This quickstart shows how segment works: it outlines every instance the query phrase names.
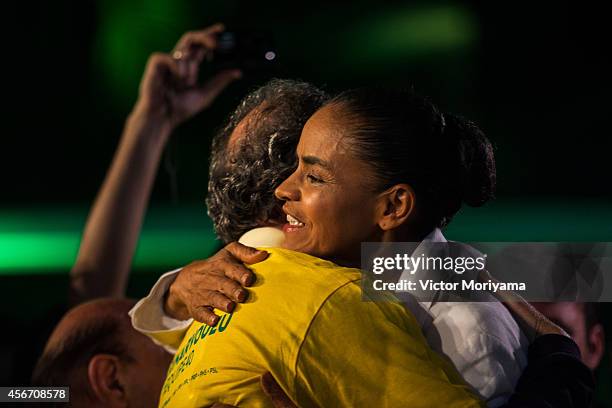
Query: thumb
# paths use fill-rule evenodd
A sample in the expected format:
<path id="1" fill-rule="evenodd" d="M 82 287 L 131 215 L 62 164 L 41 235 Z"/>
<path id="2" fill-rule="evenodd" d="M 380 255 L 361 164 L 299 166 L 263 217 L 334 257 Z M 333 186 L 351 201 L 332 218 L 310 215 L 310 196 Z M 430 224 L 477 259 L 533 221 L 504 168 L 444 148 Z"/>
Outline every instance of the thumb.
<path id="1" fill-rule="evenodd" d="M 261 378 L 261 384 L 265 394 L 269 397 L 271 401 L 274 408 L 298 408 L 289 397 L 285 393 L 270 372 L 266 372 Z"/>
<path id="2" fill-rule="evenodd" d="M 252 264 L 264 261 L 269 256 L 268 252 L 254 248 L 246 246 L 238 242 L 233 242 L 228 244 L 225 248 L 232 256 L 241 262 L 248 264 Z"/>

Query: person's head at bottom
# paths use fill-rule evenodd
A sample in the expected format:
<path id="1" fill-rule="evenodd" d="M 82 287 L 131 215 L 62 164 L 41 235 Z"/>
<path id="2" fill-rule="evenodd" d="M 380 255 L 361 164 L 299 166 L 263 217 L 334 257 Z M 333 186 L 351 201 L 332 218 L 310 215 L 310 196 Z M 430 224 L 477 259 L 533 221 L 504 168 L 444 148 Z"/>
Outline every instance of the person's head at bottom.
<path id="1" fill-rule="evenodd" d="M 68 312 L 57 325 L 49 339 L 33 373 L 32 382 L 33 386 L 70 386 L 70 407 L 150 407 L 157 406 L 159 396 L 171 358 L 170 354 L 143 335 L 134 330 L 131 325 L 128 312 L 135 302 L 127 299 L 100 299 L 79 305 Z"/>
<path id="2" fill-rule="evenodd" d="M 495 185 L 495 165 L 491 144 L 479 128 L 471 122 L 449 114 L 441 114 L 431 102 L 413 92 L 366 88 L 344 92 L 319 109 L 306 123 L 297 147 L 298 167 L 276 190 L 276 196 L 285 202 L 283 209 L 289 222 L 284 226 L 285 238 L 284 247 L 335 261 L 341 265 L 358 266 L 360 261 L 360 246 L 362 242 L 420 241 L 436 228 L 446 226 L 464 203 L 478 207 L 492 197 Z"/>
<path id="3" fill-rule="evenodd" d="M 604 329 L 599 317 L 599 304 L 590 302 L 535 302 L 531 304 L 545 316 L 565 330 L 572 338 L 576 343 L 580 349 L 582 361 L 593 371 L 597 368 L 603 356 L 605 343 L 604 334 Z"/>

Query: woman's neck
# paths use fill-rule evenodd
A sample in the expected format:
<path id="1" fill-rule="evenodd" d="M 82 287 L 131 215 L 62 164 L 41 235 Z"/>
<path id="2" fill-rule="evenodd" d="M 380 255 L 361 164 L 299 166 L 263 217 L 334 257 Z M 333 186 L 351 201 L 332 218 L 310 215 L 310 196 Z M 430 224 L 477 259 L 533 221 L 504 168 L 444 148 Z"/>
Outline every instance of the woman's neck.
<path id="1" fill-rule="evenodd" d="M 416 226 L 403 226 L 392 230 L 386 231 L 382 234 L 381 242 L 420 242 L 426 238 L 435 228 L 428 226 L 427 227 L 423 226 L 418 227 Z"/>

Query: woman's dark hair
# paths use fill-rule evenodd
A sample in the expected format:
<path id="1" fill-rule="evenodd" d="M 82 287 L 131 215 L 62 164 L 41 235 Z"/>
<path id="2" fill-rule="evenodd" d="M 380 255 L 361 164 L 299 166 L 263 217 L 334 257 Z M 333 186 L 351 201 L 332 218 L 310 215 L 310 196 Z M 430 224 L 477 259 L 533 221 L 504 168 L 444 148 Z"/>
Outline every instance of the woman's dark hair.
<path id="1" fill-rule="evenodd" d="M 359 158 L 371 164 L 377 174 L 381 191 L 395 184 L 408 183 L 415 191 L 417 205 L 420 209 L 427 227 L 445 227 L 460 208 L 463 202 L 471 206 L 481 206 L 494 196 L 496 178 L 495 163 L 492 145 L 482 131 L 472 122 L 455 115 L 440 112 L 432 102 L 410 90 L 391 90 L 376 88 L 362 88 L 343 92 L 326 104 L 339 109 L 347 127 L 347 135 L 351 137 L 350 145 Z"/>

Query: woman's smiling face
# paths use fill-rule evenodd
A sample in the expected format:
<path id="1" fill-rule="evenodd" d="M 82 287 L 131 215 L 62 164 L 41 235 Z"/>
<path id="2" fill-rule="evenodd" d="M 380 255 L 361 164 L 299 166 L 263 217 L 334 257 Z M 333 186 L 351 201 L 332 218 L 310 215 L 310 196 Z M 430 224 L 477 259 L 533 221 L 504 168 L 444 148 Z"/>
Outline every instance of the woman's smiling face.
<path id="1" fill-rule="evenodd" d="M 283 228 L 286 236 L 283 247 L 345 264 L 356 265 L 360 262 L 360 242 L 377 240 L 378 229 L 376 214 L 377 196 L 375 192 L 376 180 L 374 170 L 365 162 L 357 158 L 350 146 L 351 139 L 343 130 L 342 111 L 333 106 L 327 106 L 315 113 L 305 124 L 297 149 L 299 162 L 296 171 L 283 182 L 276 190 L 276 196 L 285 202 L 283 209 L 287 215 L 287 222 Z"/>

